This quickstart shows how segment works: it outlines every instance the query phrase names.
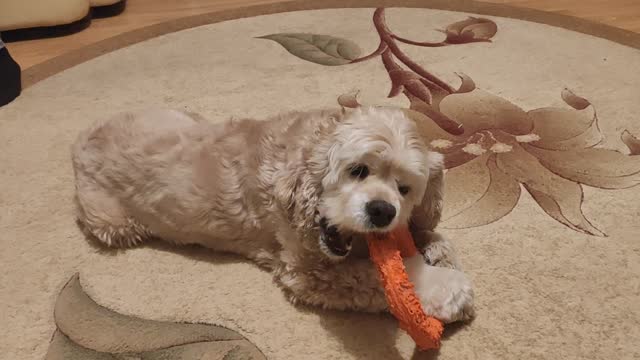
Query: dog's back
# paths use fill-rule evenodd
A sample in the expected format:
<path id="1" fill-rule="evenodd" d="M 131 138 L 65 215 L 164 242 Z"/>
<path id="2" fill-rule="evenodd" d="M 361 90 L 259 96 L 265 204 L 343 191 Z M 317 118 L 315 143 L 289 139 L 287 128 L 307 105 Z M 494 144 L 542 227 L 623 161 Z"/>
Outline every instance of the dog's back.
<path id="1" fill-rule="evenodd" d="M 177 243 L 198 243 L 220 250 L 239 252 L 256 247 L 248 241 L 260 243 L 274 242 L 274 228 L 281 225 L 279 220 L 284 216 L 273 194 L 275 183 L 289 160 L 287 154 L 306 144 L 321 122 L 329 118 L 333 112 L 289 113 L 263 121 L 249 120 L 232 120 L 217 124 L 206 122 L 193 115 L 171 110 L 154 110 L 145 112 L 120 114 L 105 122 L 101 122 L 80 134 L 72 149 L 80 221 L 90 234 L 110 246 L 122 246 L 133 245 L 153 235 Z"/>

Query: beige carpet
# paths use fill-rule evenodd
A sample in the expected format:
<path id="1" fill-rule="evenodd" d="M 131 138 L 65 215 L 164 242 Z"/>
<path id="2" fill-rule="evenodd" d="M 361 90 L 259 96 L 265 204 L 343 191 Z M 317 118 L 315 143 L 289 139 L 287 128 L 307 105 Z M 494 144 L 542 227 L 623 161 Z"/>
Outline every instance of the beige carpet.
<path id="1" fill-rule="evenodd" d="M 396 0 L 376 21 L 371 2 L 349 1 L 347 5 L 361 8 L 282 11 L 304 7 L 288 5 L 199 17 L 111 40 L 29 70 L 25 94 L 0 111 L 0 324 L 0 358 L 9 359 L 260 359 L 529 359 L 640 359 L 640 154 L 640 78 L 640 51 L 628 44 L 640 44 L 638 37 L 595 26 L 593 32 L 567 19 L 567 27 L 601 37 L 543 24 L 545 16 L 501 7 L 480 8 L 466 1 L 452 2 L 458 10 L 466 5 L 483 16 L 454 11 L 400 8 L 420 2 Z M 359 103 L 410 108 L 432 145 L 448 155 L 446 214 L 442 230 L 457 245 L 467 272 L 476 285 L 478 318 L 469 326 L 450 326 L 440 353 L 414 353 L 414 345 L 389 316 L 331 312 L 292 307 L 271 281 L 271 275 L 240 259 L 193 248 L 177 249 L 156 245 L 124 251 L 106 251 L 85 240 L 75 225 L 72 205 L 73 185 L 68 148 L 78 132 L 93 121 L 119 111 L 152 106 L 168 106 L 200 112 L 214 120 L 235 116 L 261 117 L 286 110 L 336 106 L 339 94 L 359 92 Z M 262 12 L 272 14 L 230 20 Z M 366 61 L 351 62 L 373 52 Z"/>

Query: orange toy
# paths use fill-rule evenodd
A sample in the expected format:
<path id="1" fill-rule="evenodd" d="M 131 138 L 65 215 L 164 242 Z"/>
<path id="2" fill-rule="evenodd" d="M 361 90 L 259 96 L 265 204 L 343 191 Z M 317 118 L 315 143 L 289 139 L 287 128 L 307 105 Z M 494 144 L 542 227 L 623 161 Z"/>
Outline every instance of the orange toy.
<path id="1" fill-rule="evenodd" d="M 443 331 L 443 324 L 438 320 L 425 314 L 419 299 L 415 293 L 414 286 L 410 281 L 404 266 L 402 256 L 409 257 L 416 255 L 417 251 L 410 232 L 405 226 L 385 235 L 373 234 L 368 236 L 367 241 L 371 258 L 377 269 L 384 288 L 385 295 L 391 312 L 399 321 L 400 328 L 404 330 L 412 337 L 419 349 L 423 350 L 439 348 L 441 336 Z"/>

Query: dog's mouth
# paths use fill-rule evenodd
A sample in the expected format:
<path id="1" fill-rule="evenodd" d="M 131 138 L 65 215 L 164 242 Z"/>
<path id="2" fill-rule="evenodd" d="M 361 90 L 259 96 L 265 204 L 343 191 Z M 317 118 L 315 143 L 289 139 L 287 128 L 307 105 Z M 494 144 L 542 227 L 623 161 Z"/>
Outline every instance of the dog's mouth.
<path id="1" fill-rule="evenodd" d="M 350 253 L 352 246 L 352 237 L 345 234 L 341 234 L 337 227 L 338 226 L 328 224 L 327 218 L 320 218 L 320 237 L 321 247 L 324 252 L 331 257 L 341 258 L 345 257 Z"/>

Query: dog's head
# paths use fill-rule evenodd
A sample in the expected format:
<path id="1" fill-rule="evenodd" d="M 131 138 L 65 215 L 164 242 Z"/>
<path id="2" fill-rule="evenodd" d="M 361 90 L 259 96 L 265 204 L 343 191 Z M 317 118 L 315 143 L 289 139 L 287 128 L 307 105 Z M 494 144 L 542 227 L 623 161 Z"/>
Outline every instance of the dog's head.
<path id="1" fill-rule="evenodd" d="M 429 199 L 424 199 L 430 173 L 434 171 L 442 171 L 442 155 L 429 151 L 418 131 L 415 123 L 399 110 L 375 108 L 367 108 L 354 111 L 338 123 L 331 137 L 331 143 L 327 150 L 327 167 L 322 180 L 322 189 L 318 209 L 321 219 L 320 226 L 323 233 L 320 240 L 320 247 L 328 257 L 338 259 L 347 255 L 351 247 L 350 235 L 372 232 L 386 232 L 401 224 L 405 225 L 409 222 L 414 208 Z"/>

